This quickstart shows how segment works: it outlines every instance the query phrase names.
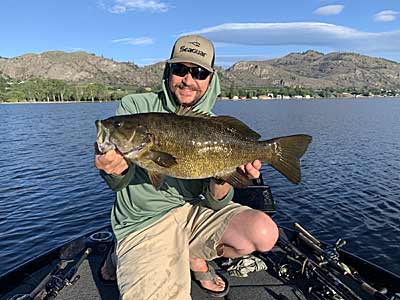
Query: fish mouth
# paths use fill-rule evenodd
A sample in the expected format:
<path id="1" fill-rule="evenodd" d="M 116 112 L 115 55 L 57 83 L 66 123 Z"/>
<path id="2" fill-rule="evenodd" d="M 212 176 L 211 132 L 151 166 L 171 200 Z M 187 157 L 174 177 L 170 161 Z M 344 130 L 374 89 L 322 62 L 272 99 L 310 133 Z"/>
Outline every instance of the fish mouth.
<path id="1" fill-rule="evenodd" d="M 98 151 L 103 154 L 107 152 L 116 148 L 114 144 L 110 142 L 110 134 L 109 129 L 104 126 L 100 120 L 96 120 L 95 125 L 96 123 L 97 133 L 96 142 Z"/>
<path id="2" fill-rule="evenodd" d="M 117 133 L 114 132 L 107 127 L 108 123 L 96 119 L 95 123 L 97 131 L 97 135 L 96 139 L 97 149 L 99 153 L 103 154 L 111 150 L 116 150 L 124 156 L 133 159 L 140 155 L 148 146 L 152 141 L 151 136 L 152 135 L 146 134 L 143 137 L 143 127 L 139 131 L 139 135 L 137 130 L 134 130 L 129 140 L 125 141 L 125 136 L 115 136 Z M 138 135 L 141 140 L 139 144 L 137 139 Z M 113 132 L 113 137 L 111 136 Z"/>

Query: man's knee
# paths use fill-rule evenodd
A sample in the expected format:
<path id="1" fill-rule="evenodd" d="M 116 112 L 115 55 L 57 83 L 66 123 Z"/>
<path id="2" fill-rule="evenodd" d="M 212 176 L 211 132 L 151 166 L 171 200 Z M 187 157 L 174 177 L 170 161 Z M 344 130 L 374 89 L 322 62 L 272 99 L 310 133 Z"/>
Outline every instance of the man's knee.
<path id="1" fill-rule="evenodd" d="M 244 256 L 257 250 L 261 252 L 269 251 L 274 245 L 276 243 L 279 234 L 277 226 L 269 216 L 262 212 L 257 210 L 249 209 L 240 213 L 233 218 L 229 226 L 225 232 L 221 240 L 221 243 L 234 249 L 234 253 L 224 253 L 230 257 Z"/>
<path id="2" fill-rule="evenodd" d="M 279 235 L 279 231 L 277 226 L 273 220 L 269 216 L 263 212 L 259 211 L 253 211 L 253 221 L 250 229 L 252 233 L 250 237 L 254 245 L 254 247 L 257 251 L 264 252 L 271 250 L 275 244 L 277 240 Z"/>

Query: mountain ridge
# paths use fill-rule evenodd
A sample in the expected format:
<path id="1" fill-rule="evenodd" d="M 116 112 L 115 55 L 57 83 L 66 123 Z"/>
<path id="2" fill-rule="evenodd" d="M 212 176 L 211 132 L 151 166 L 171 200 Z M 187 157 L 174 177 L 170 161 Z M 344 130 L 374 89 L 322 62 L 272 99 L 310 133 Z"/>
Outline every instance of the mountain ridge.
<path id="1" fill-rule="evenodd" d="M 245 87 L 295 87 L 315 89 L 361 87 L 381 89 L 400 88 L 400 63 L 382 58 L 378 58 L 349 52 L 333 52 L 325 54 L 312 50 L 299 53 L 290 53 L 282 57 L 263 61 L 238 61 L 226 69 L 220 67 L 216 67 L 221 78 L 222 86 L 226 88 L 234 86 L 238 88 Z M 76 83 L 82 82 L 87 83 L 92 82 L 110 85 L 127 85 L 141 87 L 154 87 L 160 85 L 164 66 L 164 62 L 159 62 L 151 65 L 140 67 L 130 62 L 117 62 L 110 58 L 106 58 L 82 51 L 74 52 L 67 52 L 54 50 L 37 54 L 27 53 L 23 55 L 11 58 L 0 57 L 0 74 L 16 80 L 26 80 L 35 78 L 63 80 L 67 82 Z"/>

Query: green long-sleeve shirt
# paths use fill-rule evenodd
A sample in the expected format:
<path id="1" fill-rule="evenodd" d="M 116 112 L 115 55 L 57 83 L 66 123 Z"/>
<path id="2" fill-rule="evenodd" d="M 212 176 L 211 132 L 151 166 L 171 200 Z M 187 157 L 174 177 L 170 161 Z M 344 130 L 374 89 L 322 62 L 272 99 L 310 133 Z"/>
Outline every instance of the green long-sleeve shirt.
<path id="1" fill-rule="evenodd" d="M 157 191 L 152 185 L 145 170 L 131 163 L 125 174 L 121 176 L 111 175 L 101 172 L 102 176 L 105 180 L 112 190 L 116 192 L 116 200 L 113 207 L 111 217 L 111 223 L 117 240 L 121 240 L 130 233 L 146 227 L 152 224 L 168 212 L 173 209 L 182 205 L 186 202 L 197 203 L 201 202 L 204 205 L 216 210 L 221 208 L 231 201 L 233 196 L 233 187 L 223 199 L 219 200 L 214 199 L 209 190 L 209 179 L 197 180 L 184 180 L 166 176 L 163 187 Z M 176 112 L 176 104 L 172 97 L 169 93 L 167 88 L 168 84 L 167 82 L 168 76 L 166 71 L 163 78 L 163 90 L 158 93 L 150 93 L 130 95 L 123 98 L 117 110 L 117 115 L 153 112 Z M 210 112 L 215 103 L 216 98 L 220 92 L 219 81 L 217 74 L 215 74 L 206 93 L 192 109 L 196 111 Z"/>

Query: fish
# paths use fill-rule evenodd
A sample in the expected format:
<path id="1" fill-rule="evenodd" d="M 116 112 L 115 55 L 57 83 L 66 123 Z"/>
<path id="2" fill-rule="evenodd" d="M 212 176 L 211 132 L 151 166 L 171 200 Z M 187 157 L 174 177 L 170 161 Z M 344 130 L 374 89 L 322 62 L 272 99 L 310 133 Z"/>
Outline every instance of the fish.
<path id="1" fill-rule="evenodd" d="M 239 166 L 257 160 L 267 163 L 282 174 L 291 182 L 297 184 L 301 181 L 300 159 L 306 151 L 312 139 L 310 135 L 300 134 L 279 137 L 260 141 L 261 136 L 244 123 L 238 119 L 228 115 L 214 116 L 208 113 L 197 112 L 184 108 L 180 108 L 174 113 L 154 112 L 115 116 L 102 120 L 95 120 L 97 132 L 96 142 L 99 152 L 104 153 L 114 149 L 121 153 L 127 161 L 131 162 L 146 170 L 151 182 L 156 189 L 160 189 L 166 176 L 184 179 L 197 179 L 214 178 L 219 182 L 227 182 L 236 187 L 245 187 L 253 183 Z"/>

